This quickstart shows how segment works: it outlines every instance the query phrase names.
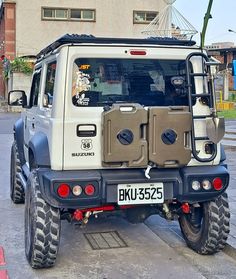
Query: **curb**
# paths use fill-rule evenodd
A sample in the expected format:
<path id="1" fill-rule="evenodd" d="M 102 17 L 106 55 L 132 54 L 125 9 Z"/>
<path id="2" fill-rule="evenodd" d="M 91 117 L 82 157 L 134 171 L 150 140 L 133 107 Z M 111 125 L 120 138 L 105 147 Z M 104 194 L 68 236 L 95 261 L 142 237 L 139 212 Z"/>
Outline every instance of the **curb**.
<path id="1" fill-rule="evenodd" d="M 226 245 L 222 252 L 224 253 L 233 259 L 236 260 L 236 248 L 235 248 L 229 244 L 227 242 Z"/>
<path id="2" fill-rule="evenodd" d="M 225 138 L 224 136 L 224 140 L 229 141 L 235 141 L 236 144 L 236 134 L 231 135 L 233 134 L 228 135 L 230 134 L 228 134 Z"/>
<path id="3" fill-rule="evenodd" d="M 225 145 L 223 144 L 225 150 L 236 151 L 236 146 L 230 145 Z"/>
<path id="4" fill-rule="evenodd" d="M 234 130 L 229 130 L 224 133 L 227 135 L 236 135 L 236 131 Z"/>

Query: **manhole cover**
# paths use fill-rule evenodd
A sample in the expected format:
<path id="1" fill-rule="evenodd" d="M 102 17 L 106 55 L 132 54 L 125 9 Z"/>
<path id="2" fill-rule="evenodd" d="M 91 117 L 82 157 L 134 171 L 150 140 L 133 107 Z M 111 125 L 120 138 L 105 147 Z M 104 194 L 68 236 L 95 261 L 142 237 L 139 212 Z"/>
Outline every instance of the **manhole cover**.
<path id="1" fill-rule="evenodd" d="M 109 232 L 104 232 L 88 233 L 84 233 L 85 237 L 89 243 L 92 249 L 96 250 L 103 249 L 123 248 L 128 246 L 118 233 L 117 231 L 111 231 Z"/>

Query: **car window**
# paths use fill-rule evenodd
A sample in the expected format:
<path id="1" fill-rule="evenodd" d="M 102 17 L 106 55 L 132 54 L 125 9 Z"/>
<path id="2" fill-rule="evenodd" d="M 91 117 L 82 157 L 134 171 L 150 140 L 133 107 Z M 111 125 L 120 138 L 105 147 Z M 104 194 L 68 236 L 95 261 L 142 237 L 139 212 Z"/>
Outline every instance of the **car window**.
<path id="1" fill-rule="evenodd" d="M 128 102 L 139 103 L 147 106 L 184 105 L 188 105 L 187 91 L 186 87 L 180 88 L 175 88 L 172 83 L 173 77 L 183 77 L 184 81 L 186 77 L 185 62 L 182 60 L 166 60 L 144 59 L 119 59 L 97 58 L 79 58 L 74 61 L 72 77 L 72 103 L 76 106 L 103 106 L 107 104 L 111 104 L 117 102 Z"/>
<path id="2" fill-rule="evenodd" d="M 30 96 L 30 107 L 35 106 L 39 105 L 38 104 L 39 93 L 40 87 L 41 73 L 41 69 L 39 69 L 35 71 L 33 76 L 31 89 Z"/>
<path id="3" fill-rule="evenodd" d="M 44 94 L 43 106 L 46 107 L 50 107 L 52 106 L 54 90 L 55 81 L 56 71 L 56 65 L 57 65 L 56 61 L 52 61 L 54 62 L 50 62 L 47 66 L 46 76 L 46 80 Z"/>

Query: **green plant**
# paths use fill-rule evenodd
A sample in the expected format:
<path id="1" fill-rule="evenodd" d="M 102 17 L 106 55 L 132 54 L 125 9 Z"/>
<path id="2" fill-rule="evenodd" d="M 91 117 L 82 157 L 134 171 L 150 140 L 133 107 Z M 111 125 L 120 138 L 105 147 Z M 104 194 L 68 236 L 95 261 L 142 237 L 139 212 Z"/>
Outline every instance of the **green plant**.
<path id="1" fill-rule="evenodd" d="M 17 56 L 14 60 L 10 61 L 9 59 L 5 58 L 4 59 L 2 63 L 3 63 L 3 76 L 5 80 L 7 80 L 12 72 L 19 72 L 27 75 L 31 75 L 33 71 L 33 63 L 29 62 L 22 58 L 18 57 Z"/>
<path id="2" fill-rule="evenodd" d="M 26 61 L 25 59 L 18 57 L 16 57 L 12 62 L 11 60 L 11 65 L 10 70 L 13 72 L 19 72 L 23 73 L 27 75 L 31 75 L 33 71 L 33 68 L 31 63 Z"/>
<path id="3" fill-rule="evenodd" d="M 234 110 L 226 110 L 219 112 L 218 113 L 219 116 L 224 116 L 226 120 L 227 119 L 236 119 L 236 109 L 232 109 Z"/>

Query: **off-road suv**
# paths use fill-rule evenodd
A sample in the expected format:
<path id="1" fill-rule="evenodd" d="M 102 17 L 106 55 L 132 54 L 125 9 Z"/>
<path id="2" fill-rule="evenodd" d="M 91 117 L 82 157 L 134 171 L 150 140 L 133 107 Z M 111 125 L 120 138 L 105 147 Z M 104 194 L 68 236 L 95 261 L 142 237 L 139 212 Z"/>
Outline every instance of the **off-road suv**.
<path id="1" fill-rule="evenodd" d="M 65 219 L 86 224 L 90 217 L 107 212 L 121 212 L 130 222 L 142 222 L 152 214 L 158 214 L 170 220 L 178 219 L 186 244 L 200 254 L 212 254 L 224 248 L 229 231 L 229 211 L 226 191 L 229 181 L 229 175 L 224 161 L 226 156 L 219 142 L 224 133 L 224 120 L 217 117 L 215 106 L 214 81 L 210 71 L 212 65 L 203 50 L 195 46 L 194 42 L 164 38 L 134 39 L 125 39 L 99 38 L 83 35 L 65 35 L 41 51 L 38 56 L 33 75 L 31 91 L 28 97 L 23 91 L 13 91 L 9 93 L 9 105 L 22 105 L 24 109 L 21 118 L 14 126 L 14 139 L 11 155 L 11 197 L 14 203 L 25 203 L 25 252 L 30 265 L 35 268 L 54 266 L 58 250 L 61 220 Z"/>

